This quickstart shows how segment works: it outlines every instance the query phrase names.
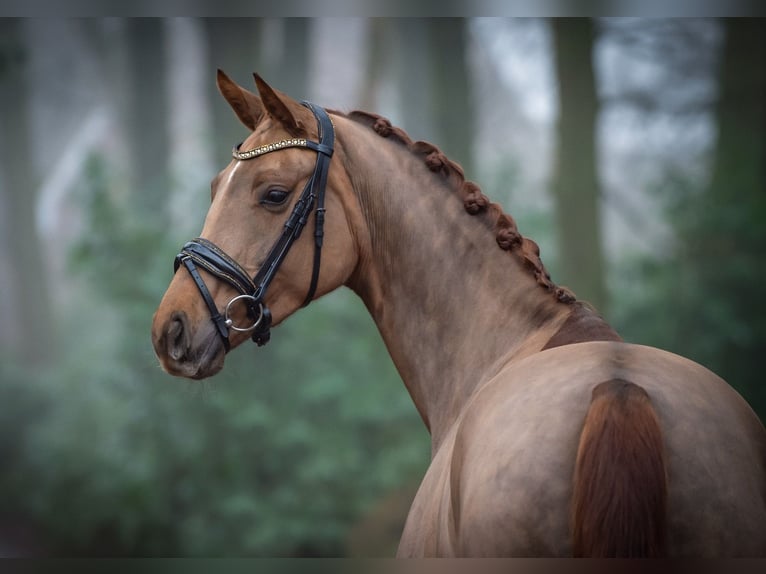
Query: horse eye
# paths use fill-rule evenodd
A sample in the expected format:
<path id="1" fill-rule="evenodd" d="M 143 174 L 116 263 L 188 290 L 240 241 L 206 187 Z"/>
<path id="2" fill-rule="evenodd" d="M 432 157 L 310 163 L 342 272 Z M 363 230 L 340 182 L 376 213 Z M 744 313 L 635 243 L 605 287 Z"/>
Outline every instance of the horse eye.
<path id="1" fill-rule="evenodd" d="M 288 196 L 289 195 L 287 191 L 279 189 L 269 189 L 263 196 L 261 202 L 265 204 L 272 205 L 280 205 L 285 202 Z"/>

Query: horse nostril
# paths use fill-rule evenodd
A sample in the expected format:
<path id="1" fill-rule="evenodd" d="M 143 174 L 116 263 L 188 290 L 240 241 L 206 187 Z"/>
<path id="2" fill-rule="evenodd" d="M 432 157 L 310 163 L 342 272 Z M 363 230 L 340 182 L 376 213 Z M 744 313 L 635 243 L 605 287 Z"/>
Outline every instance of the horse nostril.
<path id="1" fill-rule="evenodd" d="M 167 350 L 168 354 L 173 360 L 178 361 L 184 358 L 187 354 L 189 350 L 191 341 L 189 335 L 188 320 L 184 312 L 179 312 L 172 315 L 167 327 L 166 332 Z"/>

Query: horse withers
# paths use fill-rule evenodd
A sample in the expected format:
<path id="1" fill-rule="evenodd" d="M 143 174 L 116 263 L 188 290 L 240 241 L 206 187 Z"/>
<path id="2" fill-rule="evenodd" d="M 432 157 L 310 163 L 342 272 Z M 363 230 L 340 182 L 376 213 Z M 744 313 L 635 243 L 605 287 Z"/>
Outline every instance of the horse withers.
<path id="1" fill-rule="evenodd" d="M 151 337 L 162 367 L 170 374 L 198 379 L 215 375 L 223 366 L 227 352 L 251 338 L 261 346 L 269 340 L 271 328 L 313 300 L 345 284 L 359 295 L 368 309 L 432 438 L 432 461 L 413 502 L 399 546 L 398 556 L 766 556 L 766 430 L 746 402 L 720 377 L 692 361 L 658 349 L 626 343 L 594 310 L 551 281 L 534 242 L 520 234 L 515 222 L 434 145 L 414 141 L 383 117 L 363 112 L 341 113 L 294 100 L 255 77 L 259 95 L 240 87 L 219 70 L 218 88 L 250 133 L 212 183 L 212 202 L 199 238 L 186 244 L 176 259 L 176 273 L 154 316 Z"/>

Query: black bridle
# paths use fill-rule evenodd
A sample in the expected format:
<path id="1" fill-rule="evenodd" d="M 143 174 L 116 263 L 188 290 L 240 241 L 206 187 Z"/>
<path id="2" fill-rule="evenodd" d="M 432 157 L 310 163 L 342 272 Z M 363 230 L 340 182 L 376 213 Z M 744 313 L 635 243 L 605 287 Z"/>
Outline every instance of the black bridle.
<path id="1" fill-rule="evenodd" d="M 319 142 L 299 138 L 284 140 L 245 151 L 240 151 L 240 145 L 236 145 L 231 155 L 238 160 L 248 160 L 271 152 L 293 147 L 307 148 L 317 152 L 317 159 L 313 173 L 303 190 L 284 226 L 282 233 L 276 241 L 255 276 L 251 279 L 246 271 L 220 248 L 210 241 L 200 237 L 186 243 L 174 260 L 174 272 L 183 264 L 190 274 L 206 304 L 227 353 L 230 349 L 229 329 L 241 332 L 252 332 L 252 340 L 261 346 L 267 343 L 270 337 L 271 314 L 264 301 L 266 291 L 293 244 L 299 237 L 314 206 L 316 215 L 314 260 L 309 290 L 303 303 L 304 307 L 313 299 L 318 283 L 325 213 L 324 199 L 328 170 L 334 147 L 334 128 L 329 116 L 325 110 L 308 102 L 301 102 L 317 117 Z M 217 307 L 198 270 L 197 265 L 232 286 L 240 294 L 229 301 L 222 314 Z M 248 316 L 253 322 L 249 327 L 236 327 L 229 315 L 231 307 L 237 301 L 246 305 Z"/>

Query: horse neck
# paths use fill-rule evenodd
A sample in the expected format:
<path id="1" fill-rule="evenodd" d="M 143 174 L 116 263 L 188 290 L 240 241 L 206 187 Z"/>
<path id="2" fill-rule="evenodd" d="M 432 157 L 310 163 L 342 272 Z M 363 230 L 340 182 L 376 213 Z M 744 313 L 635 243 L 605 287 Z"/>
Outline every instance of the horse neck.
<path id="1" fill-rule="evenodd" d="M 379 330 L 393 360 L 431 435 L 434 452 L 475 390 L 508 363 L 542 349 L 568 316 L 568 308 L 542 287 L 517 255 L 499 248 L 493 228 L 465 211 L 463 201 L 445 177 L 430 172 L 416 155 L 402 145 L 383 139 L 371 130 L 349 122 L 339 122 L 338 138 L 341 142 L 353 130 L 353 145 L 344 145 L 346 165 L 367 229 L 358 232 L 360 264 L 348 284 L 363 299 Z"/>

